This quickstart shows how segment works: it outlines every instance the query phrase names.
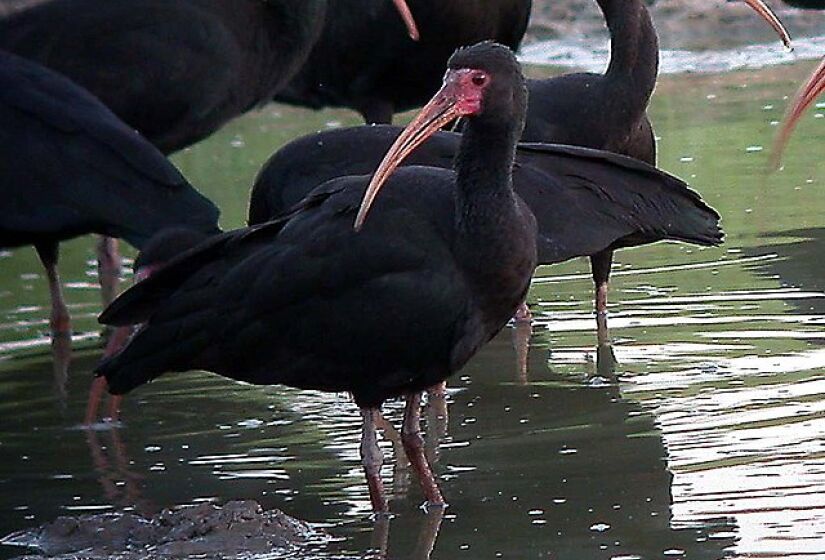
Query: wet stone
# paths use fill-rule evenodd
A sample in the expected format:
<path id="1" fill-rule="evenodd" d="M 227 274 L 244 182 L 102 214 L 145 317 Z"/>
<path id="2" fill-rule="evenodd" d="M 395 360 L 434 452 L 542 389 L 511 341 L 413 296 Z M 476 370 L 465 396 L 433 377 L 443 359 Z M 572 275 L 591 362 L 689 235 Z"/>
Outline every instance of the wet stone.
<path id="1" fill-rule="evenodd" d="M 300 546 L 319 541 L 324 535 L 307 524 L 278 510 L 264 511 L 256 501 L 234 501 L 219 507 L 208 503 L 166 510 L 150 518 L 130 513 L 109 513 L 79 516 L 61 517 L 40 527 L 11 534 L 0 540 L 2 544 L 36 548 L 39 554 L 20 557 L 29 560 L 67 556 L 93 559 L 116 557 L 120 559 L 155 557 L 176 558 L 194 556 L 201 558 L 222 558 L 293 551 L 298 559 Z"/>

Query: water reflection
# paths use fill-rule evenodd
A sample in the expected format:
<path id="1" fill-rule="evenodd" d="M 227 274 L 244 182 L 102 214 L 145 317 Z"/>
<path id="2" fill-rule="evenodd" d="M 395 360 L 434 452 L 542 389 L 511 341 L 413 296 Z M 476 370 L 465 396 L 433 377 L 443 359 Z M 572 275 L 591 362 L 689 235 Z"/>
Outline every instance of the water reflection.
<path id="1" fill-rule="evenodd" d="M 270 391 L 230 384 L 211 376 L 180 376 L 161 382 L 126 404 L 125 424 L 98 430 L 68 429 L 55 407 L 44 407 L 32 417 L 13 412 L 43 395 L 42 362 L 6 375 L 1 383 L 15 385 L 17 404 L 4 403 L 3 416 L 14 420 L 3 429 L 0 489 L 4 496 L 3 532 L 63 514 L 114 508 L 150 514 L 165 506 L 208 500 L 249 498 L 326 525 L 333 534 L 349 538 L 321 554 L 361 557 L 367 549 L 390 558 L 425 558 L 432 547 L 434 557 L 489 557 L 498 552 L 521 556 L 608 558 L 614 556 L 658 557 L 668 549 L 677 557 L 718 558 L 731 540 L 711 537 L 735 530 L 729 519 L 706 515 L 678 528 L 671 527 L 671 478 L 666 461 L 667 453 L 652 415 L 622 398 L 617 384 L 594 384 L 586 362 L 577 376 L 549 371 L 546 350 L 536 337 L 528 358 L 529 384 L 516 379 L 512 332 L 503 333 L 473 361 L 451 390 L 450 422 L 438 465 L 449 504 L 438 539 L 439 513 L 422 514 L 417 508 L 422 499 L 417 484 L 393 484 L 392 508 L 399 516 L 373 528 L 365 514 L 370 507 L 359 469 L 357 444 L 359 427 L 356 409 L 344 398 L 320 394 Z M 70 384 L 69 414 L 81 419 L 83 406 L 81 375 L 74 375 Z M 386 478 L 405 476 L 403 467 L 383 470 Z M 91 367 L 94 356 L 77 359 L 75 369 Z M 390 406 L 386 416 L 398 423 L 400 406 Z M 60 474 L 54 474 L 54 454 L 61 454 Z M 27 476 L 21 481 L 16 465 L 27 465 Z"/>

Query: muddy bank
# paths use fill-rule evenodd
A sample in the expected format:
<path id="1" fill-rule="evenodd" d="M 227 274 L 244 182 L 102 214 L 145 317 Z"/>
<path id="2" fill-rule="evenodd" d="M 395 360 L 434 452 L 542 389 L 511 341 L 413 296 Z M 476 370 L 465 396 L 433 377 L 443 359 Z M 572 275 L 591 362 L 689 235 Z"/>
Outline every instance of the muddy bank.
<path id="1" fill-rule="evenodd" d="M 770 28 L 743 2 L 723 0 L 657 0 L 650 8 L 663 48 L 674 49 L 715 49 L 753 43 L 763 43 L 773 40 L 775 36 Z M 594 38 L 607 36 L 603 18 L 595 0 L 533 0 L 533 11 L 528 41 L 533 41 L 557 38 Z M 804 10 L 788 7 L 779 0 L 767 0 L 795 38 L 825 34 L 825 11 Z"/>
<path id="2" fill-rule="evenodd" d="M 264 511 L 255 501 L 234 501 L 219 507 L 207 503 L 164 511 L 150 518 L 131 513 L 106 513 L 91 515 L 63 517 L 37 528 L 14 533 L 3 538 L 0 543 L 36 549 L 36 554 L 21 556 L 20 559 L 35 560 L 47 558 L 66 558 L 137 560 L 149 557 L 180 558 L 196 556 L 200 558 L 227 558 L 260 554 L 288 555 L 296 560 L 302 557 L 301 550 L 312 543 L 317 544 L 325 540 L 324 534 L 314 529 L 306 523 L 277 510 Z"/>

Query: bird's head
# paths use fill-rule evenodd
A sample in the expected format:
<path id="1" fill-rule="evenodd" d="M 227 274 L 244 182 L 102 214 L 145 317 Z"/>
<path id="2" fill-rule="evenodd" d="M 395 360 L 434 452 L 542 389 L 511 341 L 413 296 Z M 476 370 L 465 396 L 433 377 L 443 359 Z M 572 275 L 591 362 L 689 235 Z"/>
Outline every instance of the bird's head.
<path id="1" fill-rule="evenodd" d="M 527 90 L 520 66 L 511 50 L 505 46 L 488 41 L 459 49 L 451 57 L 440 89 L 402 132 L 388 151 L 375 173 L 367 189 L 356 219 L 355 228 L 360 229 L 376 195 L 391 174 L 411 152 L 439 130 L 456 119 L 466 117 L 469 122 L 477 121 L 486 127 L 513 130 L 520 135 L 522 129 L 527 101 Z"/>

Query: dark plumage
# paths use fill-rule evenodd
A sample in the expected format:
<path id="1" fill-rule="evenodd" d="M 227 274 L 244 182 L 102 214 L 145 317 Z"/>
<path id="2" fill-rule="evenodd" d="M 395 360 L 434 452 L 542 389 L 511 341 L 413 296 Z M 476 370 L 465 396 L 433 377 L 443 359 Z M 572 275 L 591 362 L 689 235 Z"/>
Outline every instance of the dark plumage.
<path id="1" fill-rule="evenodd" d="M 513 191 L 511 175 L 514 147 L 522 127 L 527 94 L 519 67 L 508 48 L 487 43 L 459 51 L 452 57 L 444 86 L 395 146 L 368 188 L 368 177 L 341 177 L 325 184 L 278 221 L 217 236 L 192 249 L 122 295 L 99 318 L 111 325 L 146 324 L 121 353 L 97 368 L 108 379 L 111 392 L 122 393 L 165 372 L 204 369 L 247 382 L 351 392 L 364 414 L 362 450 L 374 509 L 387 509 L 380 487 L 380 452 L 375 444 L 375 414 L 385 398 L 409 395 L 403 433 L 405 447 L 430 502 L 443 502 L 422 451 L 418 425 L 418 393 L 455 372 L 506 323 L 526 294 L 535 264 L 535 220 Z M 405 167 L 393 175 L 360 232 L 352 229 L 366 187 L 370 201 L 404 151 L 448 121 L 432 118 L 437 112 L 452 119 L 465 114 L 469 120 L 453 171 L 441 168 Z M 362 202 L 359 221 L 370 206 Z"/>
<path id="2" fill-rule="evenodd" d="M 277 94 L 276 100 L 312 108 L 333 107 L 348 107 L 360 112 L 368 123 L 390 123 L 393 113 L 422 105 L 440 85 L 445 63 L 456 48 L 486 39 L 495 40 L 516 50 L 526 30 L 531 8 L 531 0 L 410 0 L 409 5 L 420 31 L 420 40 L 416 43 L 408 37 L 398 16 L 391 7 L 377 0 L 330 0 L 324 28 L 307 61 L 286 87 Z"/>
<path id="3" fill-rule="evenodd" d="M 229 120 L 269 100 L 300 67 L 321 30 L 326 1 L 222 0 L 51 0 L 27 8 L 0 19 L 0 47 L 61 72 L 99 97 L 113 112 L 167 154 L 204 139 Z"/>
<path id="4" fill-rule="evenodd" d="M 597 150 L 561 145 L 519 144 L 513 176 L 515 190 L 530 207 L 538 220 L 538 264 L 551 264 L 600 251 L 670 239 L 705 245 L 718 245 L 723 238 L 718 214 L 681 180 L 642 162 L 623 156 Z M 372 172 L 376 168 L 384 152 L 396 140 L 401 128 L 381 125 L 331 130 L 306 136 L 289 143 L 273 155 L 259 173 L 252 191 L 248 218 L 251 225 L 267 221 L 296 204 L 317 185 L 338 176 Z M 408 157 L 406 164 L 450 168 L 458 151 L 461 135 L 440 131 Z"/>
<path id="5" fill-rule="evenodd" d="M 81 235 L 95 233 L 124 239 L 137 248 L 143 247 L 155 233 L 179 224 L 206 233 L 217 233 L 218 210 L 210 201 L 198 193 L 160 152 L 120 120 L 90 93 L 59 74 L 22 58 L 0 51 L 0 178 L 3 203 L 0 209 L 0 247 L 35 245 L 49 273 L 55 305 L 62 306 L 55 270 L 58 242 Z M 64 306 L 53 318 L 67 323 L 68 317 Z"/>
<path id="6" fill-rule="evenodd" d="M 610 63 L 605 74 L 581 73 L 567 74 L 550 79 L 529 81 L 530 103 L 522 141 L 577 145 L 620 153 L 656 165 L 656 149 L 652 128 L 646 112 L 656 81 L 658 69 L 658 39 L 647 8 L 641 0 L 597 0 L 611 35 L 611 54 Z"/>

